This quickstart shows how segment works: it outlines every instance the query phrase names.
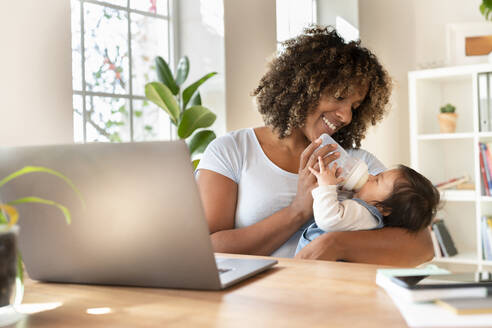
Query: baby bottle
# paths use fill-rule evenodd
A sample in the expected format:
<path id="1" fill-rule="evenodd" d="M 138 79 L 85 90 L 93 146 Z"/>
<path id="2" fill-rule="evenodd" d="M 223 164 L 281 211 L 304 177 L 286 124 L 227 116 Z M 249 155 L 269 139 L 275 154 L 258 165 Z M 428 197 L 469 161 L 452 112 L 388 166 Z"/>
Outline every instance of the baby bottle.
<path id="1" fill-rule="evenodd" d="M 336 144 L 337 148 L 332 152 L 330 154 L 334 152 L 339 152 L 340 156 L 337 160 L 331 163 L 330 166 L 335 162 L 337 163 L 338 167 L 342 168 L 341 176 L 345 180 L 339 184 L 343 189 L 348 190 L 352 190 L 356 191 L 359 189 L 367 182 L 369 174 L 368 173 L 368 166 L 363 160 L 354 158 L 349 156 L 347 152 L 330 136 L 326 133 L 321 135 L 322 143 L 320 147 L 324 146 L 328 144 Z"/>

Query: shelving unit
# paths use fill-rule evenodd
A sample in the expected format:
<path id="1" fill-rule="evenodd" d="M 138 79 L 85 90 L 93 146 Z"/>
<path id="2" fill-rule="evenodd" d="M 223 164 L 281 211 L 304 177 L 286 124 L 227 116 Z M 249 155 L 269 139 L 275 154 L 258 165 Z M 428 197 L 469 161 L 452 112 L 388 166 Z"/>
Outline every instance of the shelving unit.
<path id="1" fill-rule="evenodd" d="M 440 193 L 445 205 L 439 214 L 444 220 L 460 254 L 452 257 L 432 260 L 437 264 L 444 267 L 453 267 L 457 265 L 465 269 L 472 266 L 479 270 L 492 268 L 492 261 L 482 260 L 482 246 L 480 226 L 480 218 L 484 215 L 492 215 L 492 197 L 481 195 L 481 186 L 478 142 L 492 142 L 492 132 L 481 132 L 479 127 L 478 88 L 478 73 L 492 72 L 492 65 L 488 64 L 441 68 L 409 72 L 409 99 L 411 154 L 411 165 L 434 183 L 439 183 L 467 173 L 475 185 L 475 190 L 451 190 Z M 458 117 L 456 133 L 440 133 L 438 120 L 439 108 L 448 103 L 454 104 Z"/>

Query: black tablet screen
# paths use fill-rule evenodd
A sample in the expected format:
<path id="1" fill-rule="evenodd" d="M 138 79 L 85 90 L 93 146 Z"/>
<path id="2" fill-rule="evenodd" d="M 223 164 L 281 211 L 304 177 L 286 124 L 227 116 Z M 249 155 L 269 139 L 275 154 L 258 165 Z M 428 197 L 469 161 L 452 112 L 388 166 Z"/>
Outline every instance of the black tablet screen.
<path id="1" fill-rule="evenodd" d="M 438 275 L 408 276 L 399 276 L 393 277 L 395 282 L 408 288 L 429 288 L 436 287 L 434 288 L 456 286 L 492 286 L 492 274 L 487 272 L 473 272 L 471 273 L 448 274 Z"/>

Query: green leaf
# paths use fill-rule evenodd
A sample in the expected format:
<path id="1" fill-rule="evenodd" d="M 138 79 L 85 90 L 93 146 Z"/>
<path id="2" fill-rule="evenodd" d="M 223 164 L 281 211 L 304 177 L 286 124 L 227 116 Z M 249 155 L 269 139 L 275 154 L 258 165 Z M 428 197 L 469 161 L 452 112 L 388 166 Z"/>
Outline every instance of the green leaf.
<path id="1" fill-rule="evenodd" d="M 202 105 L 202 102 L 201 97 L 199 91 L 197 91 L 190 101 L 190 106 L 201 105 Z"/>
<path id="2" fill-rule="evenodd" d="M 16 205 L 26 203 L 39 203 L 54 206 L 60 209 L 65 217 L 67 224 L 71 224 L 71 216 L 69 210 L 64 206 L 56 202 L 49 200 L 44 199 L 37 197 L 32 196 L 30 197 L 25 197 L 6 203 L 9 205 Z"/>
<path id="3" fill-rule="evenodd" d="M 182 85 L 188 76 L 190 64 L 187 56 L 183 56 L 180 60 L 177 67 L 176 82 L 177 85 L 180 86 Z"/>
<path id="4" fill-rule="evenodd" d="M 183 92 L 183 108 L 186 108 L 186 106 L 193 95 L 198 88 L 207 80 L 213 76 L 217 74 L 217 72 L 212 72 L 208 74 L 207 74 L 197 81 L 186 88 Z"/>
<path id="5" fill-rule="evenodd" d="M 168 65 L 164 59 L 162 57 L 158 56 L 155 60 L 157 69 L 157 73 L 159 81 L 166 85 L 172 93 L 172 94 L 177 95 L 179 92 L 179 88 L 175 81 L 173 77 L 170 69 Z"/>
<path id="6" fill-rule="evenodd" d="M 123 114 L 127 114 L 128 112 L 126 109 L 125 105 L 123 105 L 118 108 L 118 112 L 119 112 Z"/>
<path id="7" fill-rule="evenodd" d="M 54 170 L 48 168 L 42 167 L 27 166 L 15 172 L 0 180 L 0 188 L 8 182 L 16 178 L 29 173 L 41 172 L 50 174 L 60 178 L 65 181 L 77 195 L 85 207 L 85 202 L 80 192 L 70 179 L 58 172 Z"/>
<path id="8" fill-rule="evenodd" d="M 163 84 L 159 82 L 152 82 L 145 85 L 145 94 L 147 98 L 158 106 L 165 110 L 169 115 L 174 125 L 177 125 L 180 112 L 178 104 L 176 100 L 169 89 Z"/>
<path id="9" fill-rule="evenodd" d="M 8 221 L 3 212 L 4 211 L 0 211 L 0 224 L 8 224 Z"/>
<path id="10" fill-rule="evenodd" d="M 200 161 L 200 159 L 197 159 L 192 161 L 193 168 L 195 171 Z"/>
<path id="11" fill-rule="evenodd" d="M 209 126 L 213 124 L 216 118 L 216 115 L 208 109 L 202 106 L 193 106 L 183 112 L 183 116 L 180 123 L 178 127 L 178 136 L 182 139 L 188 138 L 196 129 L 200 128 L 204 128 Z"/>
<path id="12" fill-rule="evenodd" d="M 110 141 L 111 142 L 122 142 L 122 140 L 118 132 L 113 132 L 115 133 L 110 134 L 108 138 Z"/>
<path id="13" fill-rule="evenodd" d="M 456 109 L 456 107 L 450 104 L 446 104 L 446 105 L 441 107 L 440 110 L 441 113 L 454 113 Z"/>
<path id="14" fill-rule="evenodd" d="M 143 112 L 138 110 L 135 110 L 134 112 L 134 116 L 138 118 L 140 118 L 142 116 Z"/>
<path id="15" fill-rule="evenodd" d="M 190 155 L 191 154 L 192 155 L 203 153 L 210 142 L 216 138 L 216 136 L 214 132 L 210 130 L 202 130 L 193 135 L 189 144 Z"/>
<path id="16" fill-rule="evenodd" d="M 485 18 L 487 20 L 491 20 L 492 10 L 492 0 L 483 0 L 482 3 L 479 8 L 480 8 L 480 11 Z"/>

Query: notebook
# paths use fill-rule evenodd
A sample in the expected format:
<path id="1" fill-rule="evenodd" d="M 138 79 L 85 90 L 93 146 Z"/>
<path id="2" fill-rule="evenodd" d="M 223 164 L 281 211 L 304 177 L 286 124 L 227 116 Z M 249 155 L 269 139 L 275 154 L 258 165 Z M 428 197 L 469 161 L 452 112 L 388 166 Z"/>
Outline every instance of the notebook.
<path id="1" fill-rule="evenodd" d="M 450 299 L 436 300 L 436 304 L 437 304 L 457 314 L 463 315 L 466 314 L 475 314 L 492 313 L 492 298 L 488 297 L 489 298 L 460 298 Z"/>

